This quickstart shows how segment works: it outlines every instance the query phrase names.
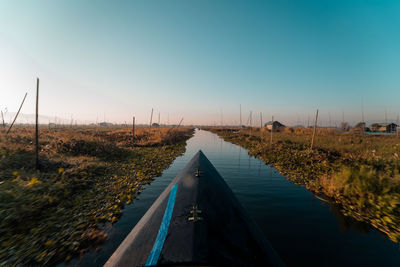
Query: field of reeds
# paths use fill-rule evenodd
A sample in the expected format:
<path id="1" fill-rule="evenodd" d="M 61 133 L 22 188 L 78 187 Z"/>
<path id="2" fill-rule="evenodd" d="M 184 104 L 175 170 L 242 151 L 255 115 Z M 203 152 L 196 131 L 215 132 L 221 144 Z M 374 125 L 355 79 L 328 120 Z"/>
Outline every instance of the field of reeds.
<path id="1" fill-rule="evenodd" d="M 136 128 L 134 140 L 131 128 L 115 127 L 86 127 L 40 128 L 40 172 L 35 169 L 34 127 L 19 127 L 12 128 L 10 134 L 0 133 L 0 266 L 25 265 L 52 265 L 61 261 L 67 261 L 74 256 L 98 245 L 107 239 L 107 229 L 121 216 L 124 205 L 131 203 L 141 191 L 142 185 L 149 183 L 171 164 L 173 160 L 185 151 L 186 140 L 192 136 L 193 128 Z"/>
<path id="2" fill-rule="evenodd" d="M 304 185 L 307 189 L 324 195 L 330 198 L 341 206 L 345 214 L 369 223 L 388 235 L 390 239 L 396 242 L 400 242 L 400 138 L 395 135 L 367 135 L 355 132 L 340 133 L 334 129 L 318 129 L 313 150 L 310 147 L 313 129 L 297 128 L 287 128 L 280 132 L 273 132 L 271 141 L 271 133 L 265 129 L 256 128 L 248 129 L 224 129 L 210 128 L 209 130 L 217 134 L 227 141 L 241 146 L 249 150 L 250 154 L 273 166 L 285 176 L 298 184 Z"/>

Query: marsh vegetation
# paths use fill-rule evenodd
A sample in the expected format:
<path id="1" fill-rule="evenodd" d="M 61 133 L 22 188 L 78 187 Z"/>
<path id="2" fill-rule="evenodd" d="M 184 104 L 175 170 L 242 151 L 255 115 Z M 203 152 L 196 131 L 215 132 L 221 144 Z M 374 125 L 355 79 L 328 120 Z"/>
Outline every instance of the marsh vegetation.
<path id="1" fill-rule="evenodd" d="M 276 168 L 284 175 L 296 183 L 303 185 L 308 189 L 326 196 L 330 198 L 341 206 L 345 214 L 369 223 L 388 235 L 390 239 L 396 242 L 400 242 L 400 139 L 394 135 L 364 135 L 360 133 L 340 133 L 332 129 L 318 129 L 314 149 L 310 149 L 312 129 L 298 128 L 287 128 L 283 131 L 273 133 L 273 140 L 271 144 L 270 132 L 260 128 L 244 129 L 209 128 L 212 132 L 216 133 L 227 141 L 241 146 L 249 150 L 250 154 L 257 157 Z"/>
<path id="2" fill-rule="evenodd" d="M 35 169 L 34 127 L 15 127 L 8 135 L 0 134 L 0 232 L 0 265 L 50 265 L 63 260 L 68 260 L 73 256 L 96 246 L 107 239 L 107 229 L 121 216 L 124 205 L 131 203 L 140 193 L 142 185 L 149 183 L 171 164 L 175 158 L 185 151 L 186 140 L 192 136 L 194 129 L 182 127 L 177 129 L 167 128 L 150 129 L 146 128 L 136 128 L 134 141 L 131 128 L 113 127 L 70 127 L 56 128 L 40 127 L 40 172 Z"/>

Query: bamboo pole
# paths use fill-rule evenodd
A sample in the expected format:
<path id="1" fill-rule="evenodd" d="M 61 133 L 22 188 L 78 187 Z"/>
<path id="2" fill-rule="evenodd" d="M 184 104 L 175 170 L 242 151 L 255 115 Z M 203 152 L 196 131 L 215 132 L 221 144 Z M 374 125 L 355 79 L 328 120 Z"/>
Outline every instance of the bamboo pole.
<path id="1" fill-rule="evenodd" d="M 151 115 L 150 122 L 149 129 L 151 129 L 152 122 L 153 112 L 153 107 L 151 111 Z"/>
<path id="2" fill-rule="evenodd" d="M 132 141 L 133 145 L 135 141 L 135 116 L 133 116 L 133 118 L 132 123 L 133 121 L 132 126 L 132 135 L 133 139 L 132 137 L 133 143 Z"/>
<path id="3" fill-rule="evenodd" d="M 221 107 L 220 114 L 220 127 L 223 128 L 223 114 L 222 109 Z"/>
<path id="4" fill-rule="evenodd" d="M 179 123 L 177 127 L 178 129 L 180 127 L 181 123 L 182 123 L 184 118 L 182 116 L 182 118 Z"/>
<path id="5" fill-rule="evenodd" d="M 249 119 L 250 125 L 250 135 L 252 132 L 252 111 L 250 111 L 250 115 Z"/>
<path id="6" fill-rule="evenodd" d="M 311 145 L 310 149 L 312 150 L 313 148 L 314 142 L 316 131 L 317 126 L 318 114 L 318 110 L 317 108 L 316 116 L 314 124 L 314 126 L 312 138 Z"/>
<path id="7" fill-rule="evenodd" d="M 328 114 L 329 118 L 329 128 L 332 128 L 331 117 L 330 111 Z"/>
<path id="8" fill-rule="evenodd" d="M 36 123 L 35 136 L 35 148 L 36 166 L 36 170 L 38 170 L 40 169 L 39 160 L 39 123 L 38 119 L 39 107 L 39 78 L 37 78 L 37 82 L 36 99 L 36 114 L 35 118 L 36 120 L 35 125 Z"/>
<path id="9" fill-rule="evenodd" d="M 273 135 L 274 121 L 274 116 L 272 116 L 271 125 L 271 131 L 270 140 L 270 144 L 272 147 Z"/>
<path id="10" fill-rule="evenodd" d="M 179 128 L 179 127 L 183 121 L 184 118 L 182 117 L 178 125 L 178 126 L 175 127 L 175 126 L 171 128 L 167 131 L 167 134 L 171 133 L 169 132 L 171 131 L 175 129 L 175 128 Z M 216 127 L 215 124 L 214 127 Z"/>
<path id="11" fill-rule="evenodd" d="M 362 98 L 362 127 L 361 132 L 362 130 L 362 135 L 366 134 L 365 133 L 365 126 L 364 111 L 364 103 Z"/>
<path id="12" fill-rule="evenodd" d="M 26 93 L 20 106 L 15 116 L 13 121 L 10 126 L 7 132 L 7 134 L 9 133 L 17 118 L 23 105 L 27 95 L 27 93 Z"/>
<path id="13" fill-rule="evenodd" d="M 1 111 L 2 121 L 2 125 L 4 129 L 5 127 L 5 123 L 4 118 L 3 111 Z"/>
<path id="14" fill-rule="evenodd" d="M 242 128 L 242 116 L 241 107 L 241 103 L 240 106 L 240 123 L 239 128 Z"/>
<path id="15" fill-rule="evenodd" d="M 250 129 L 252 126 L 252 111 L 250 111 Z"/>

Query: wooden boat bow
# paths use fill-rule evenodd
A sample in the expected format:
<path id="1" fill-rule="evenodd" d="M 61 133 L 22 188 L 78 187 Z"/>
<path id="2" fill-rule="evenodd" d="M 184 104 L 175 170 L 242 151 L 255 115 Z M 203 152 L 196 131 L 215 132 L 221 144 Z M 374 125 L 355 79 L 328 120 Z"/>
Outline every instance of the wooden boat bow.
<path id="1" fill-rule="evenodd" d="M 154 203 L 106 263 L 105 266 L 153 266 L 157 265 L 218 266 L 280 266 L 284 265 L 261 231 L 239 202 L 229 187 L 202 151 L 199 151 L 179 174 L 174 179 Z"/>

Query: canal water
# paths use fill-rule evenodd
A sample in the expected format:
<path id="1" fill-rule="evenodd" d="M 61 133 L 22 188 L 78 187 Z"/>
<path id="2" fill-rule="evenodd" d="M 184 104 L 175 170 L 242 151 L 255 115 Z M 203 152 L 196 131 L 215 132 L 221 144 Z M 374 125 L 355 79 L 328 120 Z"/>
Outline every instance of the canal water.
<path id="1" fill-rule="evenodd" d="M 245 149 L 224 141 L 216 135 L 206 131 L 196 130 L 195 136 L 188 140 L 185 154 L 175 160 L 169 169 L 165 170 L 162 176 L 157 178 L 151 185 L 147 185 L 136 201 L 124 208 L 122 217 L 109 231 L 110 238 L 99 250 L 88 252 L 78 260 L 74 260 L 69 263 L 85 266 L 102 266 L 169 183 L 189 161 L 200 148 L 213 164 L 234 192 L 239 200 L 248 212 L 255 220 L 279 255 L 288 266 L 400 266 L 400 247 L 379 232 L 362 223 L 357 222 L 348 217 L 344 217 L 335 206 L 317 198 L 303 187 L 295 184 L 288 180 L 274 169 L 254 157 L 250 157 Z"/>

